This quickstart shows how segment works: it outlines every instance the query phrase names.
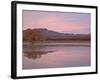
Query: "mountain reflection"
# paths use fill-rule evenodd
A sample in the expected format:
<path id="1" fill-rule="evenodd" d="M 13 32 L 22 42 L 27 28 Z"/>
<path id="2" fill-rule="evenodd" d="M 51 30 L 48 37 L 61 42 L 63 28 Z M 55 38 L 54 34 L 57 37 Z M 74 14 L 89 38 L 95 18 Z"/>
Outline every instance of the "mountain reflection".
<path id="1" fill-rule="evenodd" d="M 42 55 L 45 55 L 49 53 L 53 52 L 55 51 L 24 51 L 24 56 L 28 58 L 33 60 L 38 59 L 42 57 Z"/>

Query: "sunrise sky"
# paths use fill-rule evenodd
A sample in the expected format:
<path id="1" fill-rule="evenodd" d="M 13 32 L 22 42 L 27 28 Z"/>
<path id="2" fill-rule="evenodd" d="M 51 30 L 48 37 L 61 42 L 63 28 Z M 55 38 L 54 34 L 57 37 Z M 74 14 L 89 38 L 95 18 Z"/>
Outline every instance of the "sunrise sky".
<path id="1" fill-rule="evenodd" d="M 89 34 L 90 32 L 90 25 L 91 27 L 90 23 L 91 25 L 90 19 L 91 21 L 91 15 L 88 13 L 79 13 L 63 12 L 58 12 L 42 11 L 37 11 L 31 10 L 33 11 L 23 10 L 23 28 L 24 30 L 30 28 L 32 29 L 37 28 L 46 28 L 46 29 L 55 31 L 65 33 L 71 33 L 78 34 L 76 33 L 81 34 Z"/>

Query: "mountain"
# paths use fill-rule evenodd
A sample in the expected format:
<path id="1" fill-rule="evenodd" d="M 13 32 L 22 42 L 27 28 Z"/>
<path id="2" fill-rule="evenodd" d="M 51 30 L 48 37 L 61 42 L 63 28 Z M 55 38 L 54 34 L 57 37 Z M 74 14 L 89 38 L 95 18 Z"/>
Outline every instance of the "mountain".
<path id="1" fill-rule="evenodd" d="M 30 42 L 34 41 L 38 41 L 51 40 L 90 40 L 90 34 L 76 34 L 62 33 L 50 30 L 43 28 L 39 28 L 37 29 L 28 29 L 23 31 L 23 40 L 26 41 L 30 41 Z"/>

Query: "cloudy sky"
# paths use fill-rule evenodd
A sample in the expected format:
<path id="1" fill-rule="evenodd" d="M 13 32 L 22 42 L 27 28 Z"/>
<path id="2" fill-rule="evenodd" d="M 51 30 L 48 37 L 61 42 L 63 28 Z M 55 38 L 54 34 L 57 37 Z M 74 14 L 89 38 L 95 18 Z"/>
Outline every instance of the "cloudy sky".
<path id="1" fill-rule="evenodd" d="M 23 15 L 22 13 L 23 17 L 23 28 L 24 30 L 30 28 L 32 29 L 37 28 L 48 28 L 46 29 L 51 30 L 64 33 L 73 33 L 78 34 L 76 33 L 86 34 L 90 33 L 90 25 L 91 27 L 90 23 L 91 25 L 90 19 L 91 21 L 91 15 L 88 13 L 79 13 L 63 12 L 58 12 L 42 11 L 37 11 L 31 10 L 33 11 L 23 10 Z"/>

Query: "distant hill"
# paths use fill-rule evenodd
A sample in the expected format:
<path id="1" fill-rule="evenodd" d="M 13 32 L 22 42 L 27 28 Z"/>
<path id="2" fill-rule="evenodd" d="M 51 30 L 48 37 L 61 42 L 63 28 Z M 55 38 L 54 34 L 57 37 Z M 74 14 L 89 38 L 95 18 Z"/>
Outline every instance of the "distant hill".
<path id="1" fill-rule="evenodd" d="M 40 41 L 53 40 L 90 40 L 90 34 L 76 34 L 62 33 L 58 32 L 49 30 L 44 28 L 41 28 L 37 29 L 28 29 L 23 31 L 23 40 L 26 41 L 32 42 L 35 41 Z"/>

